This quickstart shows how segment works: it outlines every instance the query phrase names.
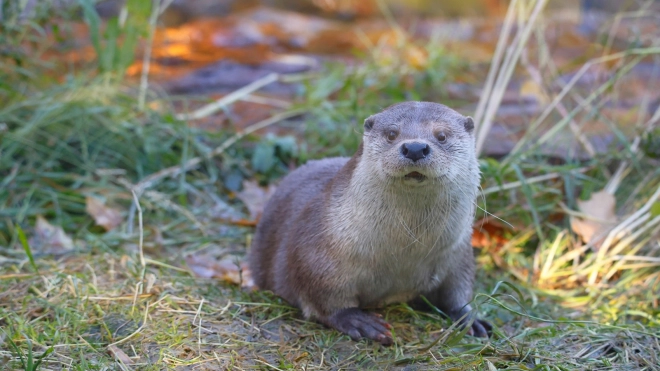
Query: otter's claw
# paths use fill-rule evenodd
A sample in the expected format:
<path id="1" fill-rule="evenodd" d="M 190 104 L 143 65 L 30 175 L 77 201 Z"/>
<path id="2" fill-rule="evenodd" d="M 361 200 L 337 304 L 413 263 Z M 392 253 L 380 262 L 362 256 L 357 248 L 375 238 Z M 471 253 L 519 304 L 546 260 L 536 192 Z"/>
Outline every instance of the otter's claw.
<path id="1" fill-rule="evenodd" d="M 391 326 L 381 318 L 374 314 L 365 312 L 357 308 L 347 308 L 337 312 L 327 318 L 326 324 L 349 336 L 354 340 L 359 340 L 363 338 L 367 338 L 379 342 L 384 345 L 389 345 L 393 342 L 390 330 Z"/>
<path id="2" fill-rule="evenodd" d="M 478 318 L 474 313 L 470 313 L 472 308 L 468 305 L 455 312 L 450 312 L 449 316 L 454 322 L 458 321 L 458 327 L 463 329 L 470 324 L 470 329 L 468 329 L 467 334 L 472 336 L 488 338 L 492 332 L 492 325 L 486 321 Z"/>
<path id="3" fill-rule="evenodd" d="M 492 325 L 488 322 L 484 320 L 479 319 L 475 319 L 467 333 L 472 336 L 479 337 L 487 338 L 491 335 L 492 331 Z"/>

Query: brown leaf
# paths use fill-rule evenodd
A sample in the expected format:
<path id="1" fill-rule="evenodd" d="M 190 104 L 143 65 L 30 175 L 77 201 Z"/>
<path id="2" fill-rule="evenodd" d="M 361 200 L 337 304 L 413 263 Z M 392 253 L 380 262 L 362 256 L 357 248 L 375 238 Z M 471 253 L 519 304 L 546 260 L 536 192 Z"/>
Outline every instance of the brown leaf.
<path id="1" fill-rule="evenodd" d="M 115 345 L 109 345 L 107 349 L 109 354 L 113 356 L 116 360 L 124 364 L 125 365 L 132 365 L 133 363 L 132 359 L 122 350 Z"/>
<path id="2" fill-rule="evenodd" d="M 253 220 L 257 220 L 261 215 L 268 200 L 277 188 L 272 184 L 267 187 L 260 187 L 256 181 L 243 181 L 243 190 L 237 193 L 237 197 L 245 204 L 250 214 L 250 216 Z"/>
<path id="3" fill-rule="evenodd" d="M 571 227 L 576 234 L 578 234 L 585 243 L 592 243 L 597 246 L 602 241 L 613 226 L 617 219 L 615 213 L 616 202 L 614 196 L 606 191 L 604 190 L 592 194 L 589 200 L 585 201 L 578 200 L 578 209 L 589 218 L 585 218 L 571 217 Z"/>
<path id="4" fill-rule="evenodd" d="M 215 260 L 214 258 L 204 255 L 190 255 L 186 257 L 186 262 L 189 267 L 196 276 L 204 278 L 217 278 L 224 281 L 240 285 L 246 288 L 253 288 L 254 284 L 251 276 L 251 272 L 246 262 L 242 261 L 238 261 L 234 258 L 227 258 L 220 260 Z"/>
<path id="5" fill-rule="evenodd" d="M 114 229 L 122 223 L 123 219 L 120 210 L 108 207 L 100 200 L 94 197 L 87 196 L 86 201 L 86 210 L 94 219 L 96 224 L 102 227 L 107 231 Z"/>
<path id="6" fill-rule="evenodd" d="M 473 233 L 471 241 L 473 247 L 480 248 L 492 246 L 502 246 L 509 241 L 504 235 L 508 229 L 503 224 L 499 223 L 495 220 L 484 218 L 473 223 Z"/>
<path id="7" fill-rule="evenodd" d="M 34 231 L 34 235 L 30 238 L 29 243 L 32 249 L 37 252 L 55 254 L 64 252 L 74 249 L 74 244 L 73 239 L 66 234 L 61 227 L 51 225 L 46 219 L 39 215 L 37 219 Z"/>

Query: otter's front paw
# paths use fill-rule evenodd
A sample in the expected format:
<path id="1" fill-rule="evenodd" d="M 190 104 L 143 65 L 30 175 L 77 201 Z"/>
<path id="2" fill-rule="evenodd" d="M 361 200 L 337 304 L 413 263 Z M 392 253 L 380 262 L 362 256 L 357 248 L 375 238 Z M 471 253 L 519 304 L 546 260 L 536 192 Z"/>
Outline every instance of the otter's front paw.
<path id="1" fill-rule="evenodd" d="M 467 334 L 472 336 L 488 338 L 492 332 L 492 325 L 488 322 L 477 317 L 472 311 L 471 307 L 468 305 L 455 312 L 450 312 L 449 316 L 453 321 L 458 322 L 458 328 L 464 328 L 470 324 L 470 328 L 468 329 Z"/>
<path id="2" fill-rule="evenodd" d="M 349 308 L 340 310 L 327 318 L 326 324 L 349 336 L 354 340 L 359 340 L 363 338 L 367 338 L 379 342 L 384 345 L 389 345 L 393 342 L 390 330 L 391 326 L 381 318 L 374 314 L 365 312 L 357 308 Z"/>
<path id="3" fill-rule="evenodd" d="M 492 326 L 489 322 L 476 318 L 473 322 L 470 329 L 466 332 L 470 335 L 478 337 L 488 338 L 492 331 Z"/>

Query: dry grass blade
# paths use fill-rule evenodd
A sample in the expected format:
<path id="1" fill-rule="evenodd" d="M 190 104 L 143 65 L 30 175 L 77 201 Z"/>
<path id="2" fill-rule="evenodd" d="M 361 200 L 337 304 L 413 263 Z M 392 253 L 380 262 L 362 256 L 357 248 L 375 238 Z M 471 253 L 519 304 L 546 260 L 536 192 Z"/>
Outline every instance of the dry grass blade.
<path id="1" fill-rule="evenodd" d="M 609 233 L 598 252 L 594 262 L 596 266 L 601 267 L 605 259 L 612 253 L 617 254 L 631 242 L 642 233 L 660 221 L 659 217 L 651 219 L 648 223 L 641 225 L 641 229 L 634 233 L 631 227 L 636 227 L 650 219 L 651 216 L 649 212 L 652 206 L 660 197 L 660 186 L 655 192 L 641 208 L 624 220 Z M 593 270 L 589 277 L 588 283 L 591 285 L 595 284 L 600 270 Z M 621 241 L 614 249 L 610 250 L 610 247 L 615 240 Z M 632 234 L 628 239 L 621 240 L 619 239 L 625 234 Z"/>
<path id="2" fill-rule="evenodd" d="M 140 205 L 138 196 L 135 190 L 131 188 L 131 192 L 133 197 L 133 201 L 137 209 L 138 215 L 138 231 L 139 235 L 138 248 L 140 263 L 142 269 L 141 272 L 141 279 L 143 279 L 146 271 L 146 265 L 143 248 L 144 240 L 143 217 L 142 210 Z"/>
<path id="3" fill-rule="evenodd" d="M 521 181 L 512 182 L 487 188 L 482 191 L 482 194 L 486 195 L 491 194 L 522 187 L 524 183 Z M 525 181 L 526 184 L 531 184 L 543 182 L 549 180 L 556 179 L 562 176 L 564 174 L 556 173 L 551 173 L 528 178 Z M 581 168 L 570 171 L 570 173 L 583 173 L 591 169 L 589 168 L 585 168 Z"/>
<path id="4" fill-rule="evenodd" d="M 504 93 L 523 50 L 525 47 L 533 29 L 536 27 L 536 21 L 548 0 L 536 0 L 528 19 L 525 19 L 522 27 L 515 36 L 502 64 L 499 69 L 492 92 L 487 95 L 482 95 L 481 99 L 486 100 L 485 111 L 482 120 L 477 121 L 476 146 L 476 153 L 480 154 L 491 127 L 498 108 L 504 95 Z M 512 2 L 512 6 L 517 2 Z"/>
<path id="5" fill-rule="evenodd" d="M 634 155 L 638 153 L 642 136 L 651 132 L 660 120 L 660 105 L 655 111 L 652 117 L 648 120 L 644 126 L 644 129 L 642 133 L 634 138 L 630 146 L 630 152 Z M 608 182 L 605 189 L 612 193 L 616 192 L 618 187 L 625 175 L 630 162 L 628 161 L 622 161 L 619 165 L 614 175 Z"/>
<path id="6" fill-rule="evenodd" d="M 555 262 L 555 257 L 557 254 L 560 246 L 563 245 L 563 239 L 565 238 L 566 232 L 561 232 L 563 233 L 558 234 L 549 251 L 548 255 L 545 260 L 545 262 L 539 274 L 539 281 L 543 281 L 549 278 L 552 274 L 551 268 Z"/>
<path id="7" fill-rule="evenodd" d="M 279 74 L 275 73 L 271 73 L 221 98 L 214 102 L 200 108 L 191 113 L 181 114 L 177 114 L 175 117 L 179 120 L 185 121 L 198 119 L 206 117 L 239 100 L 262 88 L 263 87 L 279 80 Z"/>
<path id="8" fill-rule="evenodd" d="M 569 112 L 561 101 L 558 101 L 556 107 L 557 110 L 564 118 L 569 120 L 569 127 L 574 136 L 575 136 L 588 155 L 592 158 L 596 155 L 596 150 L 584 133 L 582 133 L 578 125 L 572 117 L 569 117 Z M 527 58 L 523 58 L 523 63 L 532 79 L 538 86 L 542 87 L 543 83 L 541 75 L 537 68 L 530 64 Z M 546 97 L 549 92 L 544 92 Z"/>
<path id="9" fill-rule="evenodd" d="M 509 39 L 509 36 L 514 23 L 514 16 L 518 0 L 512 0 L 509 5 L 505 18 L 502 25 L 502 30 L 498 38 L 498 40 L 494 55 L 491 61 L 489 72 L 474 115 L 474 120 L 478 130 L 482 122 L 485 109 L 489 101 L 487 97 L 491 96 L 493 87 L 498 70 L 499 71 L 502 58 L 506 49 L 506 44 Z"/>
<path id="10" fill-rule="evenodd" d="M 581 110 L 587 107 L 597 98 L 608 90 L 618 78 L 628 72 L 638 63 L 639 59 L 635 59 L 626 65 L 613 77 L 594 91 L 566 116 L 554 125 L 551 130 L 547 132 L 537 140 L 530 147 L 530 140 L 536 133 L 537 128 L 544 122 L 558 105 L 575 87 L 577 83 L 589 70 L 592 66 L 607 63 L 628 57 L 634 56 L 639 57 L 651 55 L 660 54 L 660 47 L 648 47 L 628 50 L 610 55 L 596 58 L 586 62 L 575 74 L 562 90 L 536 119 L 530 123 L 523 136 L 515 145 L 508 156 L 504 161 L 505 166 L 510 164 L 520 153 L 523 148 L 527 146 L 528 151 L 535 148 L 544 143 L 554 136 L 557 132 L 572 121 L 573 117 Z"/>
<path id="11" fill-rule="evenodd" d="M 150 67 L 150 62 L 156 25 L 159 16 L 166 8 L 170 4 L 161 4 L 161 0 L 152 0 L 152 5 L 151 14 L 149 18 L 149 27 L 148 36 L 143 57 L 142 69 L 141 73 L 138 100 L 138 106 L 139 110 L 143 110 L 145 104 L 148 85 L 148 78 Z"/>

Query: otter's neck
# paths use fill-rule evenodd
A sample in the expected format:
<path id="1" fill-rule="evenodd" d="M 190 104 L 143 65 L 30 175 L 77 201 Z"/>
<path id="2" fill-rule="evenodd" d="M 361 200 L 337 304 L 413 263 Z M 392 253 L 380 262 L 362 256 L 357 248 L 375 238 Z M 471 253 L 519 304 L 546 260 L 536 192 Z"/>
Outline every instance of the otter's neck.
<path id="1" fill-rule="evenodd" d="M 374 173 L 373 165 L 357 154 L 342 169 L 334 180 L 332 187 L 332 194 L 326 205 L 328 209 L 328 230 L 341 248 L 345 248 L 348 254 L 369 255 L 384 249 L 397 254 L 402 251 L 417 251 L 422 258 L 429 251 L 440 246 L 449 247 L 462 238 L 466 227 L 472 223 L 474 199 L 469 199 L 469 195 L 455 189 L 456 185 L 435 183 L 413 189 L 402 182 L 387 182 Z"/>

